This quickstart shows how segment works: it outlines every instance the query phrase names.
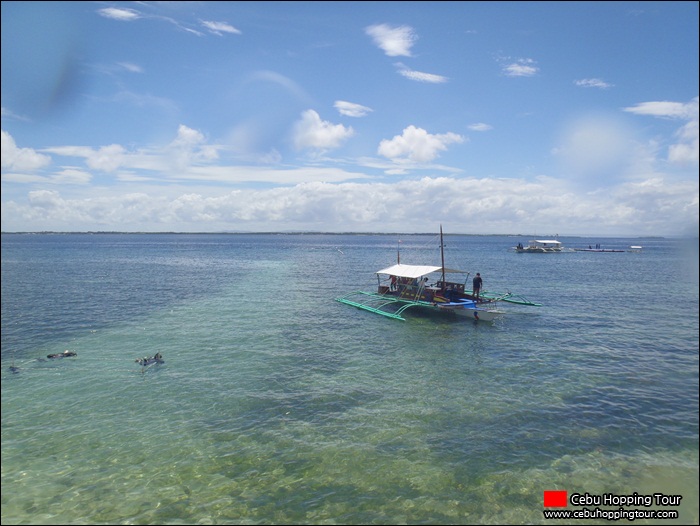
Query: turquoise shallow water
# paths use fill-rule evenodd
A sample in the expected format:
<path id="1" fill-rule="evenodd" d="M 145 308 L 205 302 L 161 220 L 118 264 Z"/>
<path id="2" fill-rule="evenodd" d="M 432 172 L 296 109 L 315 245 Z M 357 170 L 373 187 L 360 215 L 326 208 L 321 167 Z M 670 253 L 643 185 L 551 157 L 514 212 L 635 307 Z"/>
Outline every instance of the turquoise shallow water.
<path id="1" fill-rule="evenodd" d="M 698 523 L 698 240 L 606 239 L 601 243 L 612 248 L 645 245 L 641 253 L 516 254 L 507 249 L 523 239 L 494 236 L 446 236 L 447 265 L 481 272 L 487 290 L 517 292 L 545 305 L 540 308 L 510 306 L 507 316 L 490 325 L 415 315 L 403 323 L 334 302 L 342 293 L 376 287 L 374 271 L 394 263 L 400 238 L 402 263 L 439 263 L 439 240 L 431 236 L 361 235 L 131 235 L 2 235 L 2 524 L 378 524 L 553 523 L 543 518 L 543 490 L 557 489 L 592 494 L 682 494 L 681 523 Z M 160 351 L 166 363 L 143 371 L 133 360 Z M 46 355 L 68 349 L 79 353 L 74 359 L 46 360 Z M 566 246 L 587 246 L 601 239 L 562 238 Z"/>

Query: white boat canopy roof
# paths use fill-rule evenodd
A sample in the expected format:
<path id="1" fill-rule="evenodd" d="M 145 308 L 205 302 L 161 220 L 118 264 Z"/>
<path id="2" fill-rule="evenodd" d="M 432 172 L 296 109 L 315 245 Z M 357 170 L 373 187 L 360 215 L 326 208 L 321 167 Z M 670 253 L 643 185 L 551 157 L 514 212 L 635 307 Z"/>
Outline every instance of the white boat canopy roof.
<path id="1" fill-rule="evenodd" d="M 397 264 L 390 267 L 377 271 L 376 274 L 386 274 L 401 277 L 414 279 L 435 272 L 443 270 L 441 266 L 417 265 Z M 445 268 L 445 272 L 454 273 L 466 273 L 466 271 L 457 270 Z"/>
<path id="2" fill-rule="evenodd" d="M 560 245 L 561 243 L 560 241 L 554 240 L 534 240 L 535 243 L 545 244 L 549 244 Z"/>
<path id="3" fill-rule="evenodd" d="M 415 265 L 397 264 L 376 272 L 378 274 L 387 274 L 407 278 L 416 278 L 441 270 L 441 266 Z"/>

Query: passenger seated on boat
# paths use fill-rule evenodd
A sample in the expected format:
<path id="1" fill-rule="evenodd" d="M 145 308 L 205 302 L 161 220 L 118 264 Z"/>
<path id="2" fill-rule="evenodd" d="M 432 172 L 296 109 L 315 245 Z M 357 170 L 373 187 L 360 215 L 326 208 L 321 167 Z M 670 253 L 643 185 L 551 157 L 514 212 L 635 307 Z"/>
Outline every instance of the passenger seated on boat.
<path id="1" fill-rule="evenodd" d="M 390 290 L 394 291 L 397 287 L 397 277 L 393 275 L 391 275 L 390 278 L 391 281 L 390 286 Z"/>

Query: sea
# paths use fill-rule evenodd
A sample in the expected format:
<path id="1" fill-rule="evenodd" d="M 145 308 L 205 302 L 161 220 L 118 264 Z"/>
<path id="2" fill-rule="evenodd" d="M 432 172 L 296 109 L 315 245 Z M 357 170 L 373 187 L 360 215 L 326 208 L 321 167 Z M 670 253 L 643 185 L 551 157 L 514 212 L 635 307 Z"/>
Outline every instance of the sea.
<path id="1" fill-rule="evenodd" d="M 623 252 L 516 253 L 512 248 L 528 236 L 444 235 L 445 266 L 482 274 L 484 291 L 518 294 L 542 306 L 500 304 L 505 314 L 492 323 L 407 311 L 405 321 L 392 319 L 334 301 L 355 290 L 377 290 L 377 271 L 396 263 L 440 265 L 440 236 L 411 234 L 232 233 L 200 234 L 70 233 L 2 234 L 2 437 L 1 524 L 616 524 L 698 524 L 699 307 L 698 239 L 558 237 L 568 249 L 598 245 Z M 546 511 L 587 511 L 584 519 L 546 518 Z M 161 353 L 164 363 L 143 367 L 135 360 Z M 667 513 L 665 519 L 628 515 L 639 512 Z M 46 356 L 69 350 L 77 355 L 52 360 Z M 564 496 L 564 506 L 547 498 Z"/>

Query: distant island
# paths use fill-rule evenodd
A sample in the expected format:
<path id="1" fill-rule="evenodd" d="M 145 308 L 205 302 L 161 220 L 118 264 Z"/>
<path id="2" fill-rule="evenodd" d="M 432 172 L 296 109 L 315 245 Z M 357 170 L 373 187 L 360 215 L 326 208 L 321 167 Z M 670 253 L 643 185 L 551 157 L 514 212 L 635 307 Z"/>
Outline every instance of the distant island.
<path id="1" fill-rule="evenodd" d="M 1 232 L 2 235 L 339 235 L 356 236 L 377 235 L 400 236 L 435 236 L 434 232 L 351 232 L 307 231 L 291 231 L 231 231 L 195 232 L 161 231 L 157 232 L 135 231 L 47 231 L 27 232 L 23 231 L 13 232 Z M 652 239 L 666 239 L 662 236 L 589 235 L 563 235 L 557 237 L 576 238 L 588 238 L 597 237 L 601 238 Z M 445 236 L 497 237 L 516 237 L 520 238 L 535 237 L 539 234 L 482 234 L 446 233 Z"/>

